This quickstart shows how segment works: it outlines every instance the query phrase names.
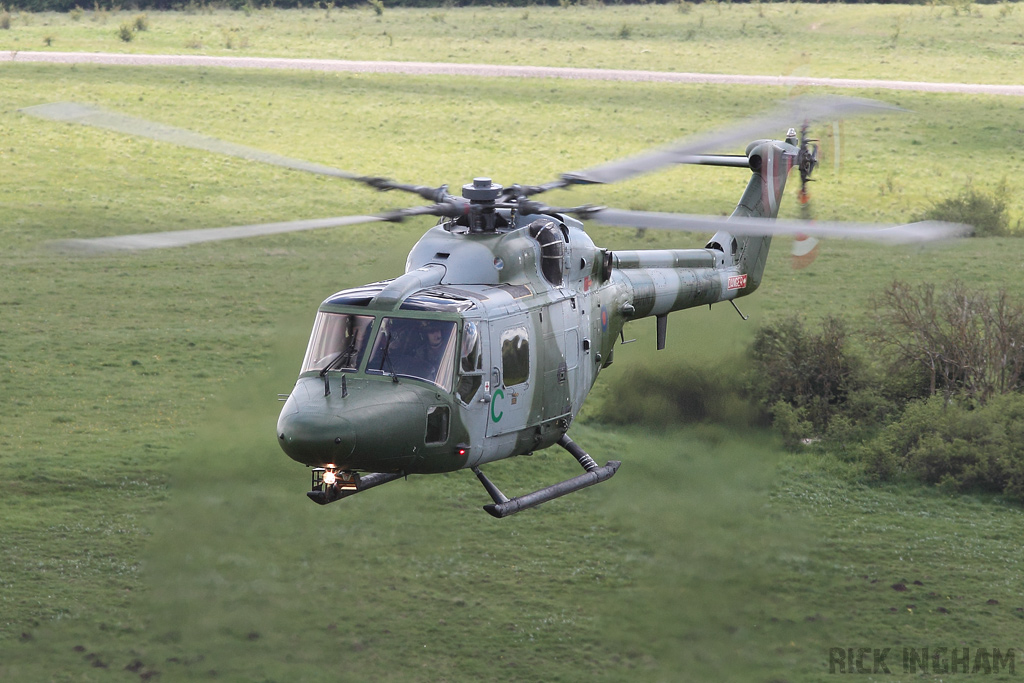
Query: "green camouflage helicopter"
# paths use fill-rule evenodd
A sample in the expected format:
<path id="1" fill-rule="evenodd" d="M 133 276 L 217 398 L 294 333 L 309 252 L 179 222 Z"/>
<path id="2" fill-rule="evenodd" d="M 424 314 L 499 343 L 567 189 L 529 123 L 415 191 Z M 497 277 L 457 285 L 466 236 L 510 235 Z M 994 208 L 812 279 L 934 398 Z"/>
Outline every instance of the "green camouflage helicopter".
<path id="1" fill-rule="evenodd" d="M 545 185 L 503 187 L 479 176 L 456 196 L 443 187 L 413 186 L 287 158 L 72 102 L 29 107 L 22 112 L 53 120 L 74 122 L 364 183 L 379 190 L 400 190 L 419 195 L 431 204 L 374 216 L 358 216 L 68 241 L 65 245 L 94 249 L 143 249 L 427 215 L 440 217 L 410 251 L 404 275 L 335 293 L 320 305 L 295 387 L 287 397 L 277 425 L 277 441 L 288 456 L 314 469 L 310 499 L 323 505 L 403 477 L 471 468 L 494 501 L 484 509 L 495 517 L 504 517 L 613 477 L 620 461 L 599 465 L 566 434 L 601 370 L 612 363 L 615 344 L 627 322 L 654 316 L 659 350 L 665 346 L 668 313 L 749 296 L 760 285 L 773 234 L 869 239 L 893 244 L 946 239 L 962 233 L 965 226 L 931 223 L 896 226 L 810 223 L 775 219 L 789 174 L 797 168 L 802 198 L 817 163 L 817 145 L 806 137 L 809 122 L 896 109 L 872 100 L 844 98 L 793 99 L 772 112 L 724 130 L 630 158 L 563 175 Z M 579 185 L 617 182 L 682 162 L 749 169 L 749 182 L 730 218 L 617 210 L 597 206 L 549 207 L 532 198 L 547 191 Z M 580 476 L 510 499 L 479 469 L 484 464 L 556 445 L 566 449 L 586 471 Z M 594 245 L 580 219 L 620 226 L 714 233 L 703 249 L 609 251 Z M 784 140 L 755 140 L 741 156 L 707 153 L 795 123 Z"/>

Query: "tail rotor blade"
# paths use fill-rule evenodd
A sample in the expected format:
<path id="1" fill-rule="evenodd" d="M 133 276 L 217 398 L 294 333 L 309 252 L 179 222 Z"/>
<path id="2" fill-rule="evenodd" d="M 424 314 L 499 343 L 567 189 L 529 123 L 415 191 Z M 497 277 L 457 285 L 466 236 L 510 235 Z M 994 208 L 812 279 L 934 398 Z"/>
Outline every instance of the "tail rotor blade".
<path id="1" fill-rule="evenodd" d="M 796 234 L 794 238 L 791 249 L 791 265 L 792 269 L 797 270 L 808 267 L 817 258 L 819 242 L 818 239 L 812 236 L 803 234 Z"/>
<path id="2" fill-rule="evenodd" d="M 819 161 L 819 148 L 817 141 L 813 141 L 808 138 L 809 123 L 805 123 L 800 131 L 799 148 L 797 162 L 800 175 L 800 187 L 798 193 L 798 200 L 800 208 L 800 218 L 813 226 L 813 217 L 810 200 L 809 185 L 812 180 L 811 175 L 818 165 Z M 808 267 L 816 259 L 818 252 L 818 238 L 804 233 L 795 234 L 791 249 L 791 266 L 794 270 Z"/>

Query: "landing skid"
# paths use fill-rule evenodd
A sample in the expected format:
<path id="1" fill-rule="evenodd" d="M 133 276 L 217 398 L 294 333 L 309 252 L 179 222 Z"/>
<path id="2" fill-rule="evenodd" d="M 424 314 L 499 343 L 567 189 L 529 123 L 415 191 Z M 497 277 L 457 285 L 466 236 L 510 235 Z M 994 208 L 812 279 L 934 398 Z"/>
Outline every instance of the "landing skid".
<path id="1" fill-rule="evenodd" d="M 614 475 L 622 462 L 609 460 L 604 467 L 599 467 L 589 455 L 566 435 L 562 435 L 557 444 L 568 450 L 587 472 L 573 478 L 515 498 L 509 499 L 476 467 L 471 468 L 479 479 L 495 503 L 484 506 L 484 510 L 496 518 L 503 518 L 606 480 Z"/>
<path id="2" fill-rule="evenodd" d="M 323 468 L 315 468 L 313 478 L 313 489 L 307 492 L 307 496 L 316 503 L 323 505 L 351 496 L 374 487 L 404 477 L 402 473 L 372 473 L 361 476 L 357 475 L 354 481 L 355 487 L 336 484 L 327 484 L 323 482 Z"/>
<path id="3" fill-rule="evenodd" d="M 472 468 L 495 503 L 484 506 L 484 510 L 496 518 L 503 518 L 606 480 L 613 476 L 620 465 L 620 461 L 610 461 L 603 467 L 599 467 L 593 458 L 564 434 L 557 443 L 569 452 L 587 472 L 581 475 L 509 500 L 476 466 Z M 335 472 L 337 482 L 329 484 L 324 481 L 325 468 L 313 468 L 313 488 L 306 495 L 317 504 L 325 505 L 403 477 L 403 473 L 379 473 L 359 474 Z"/>

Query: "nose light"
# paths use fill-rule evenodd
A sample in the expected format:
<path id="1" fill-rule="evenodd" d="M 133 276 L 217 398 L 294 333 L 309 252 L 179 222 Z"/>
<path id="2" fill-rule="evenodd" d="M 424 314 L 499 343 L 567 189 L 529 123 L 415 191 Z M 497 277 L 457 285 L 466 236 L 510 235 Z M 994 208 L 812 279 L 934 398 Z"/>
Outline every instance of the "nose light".
<path id="1" fill-rule="evenodd" d="M 357 491 L 359 484 L 359 477 L 357 473 L 338 469 L 335 464 L 329 464 L 319 468 L 312 468 L 312 491 L 325 491 L 333 488 L 336 492 L 344 491 Z"/>

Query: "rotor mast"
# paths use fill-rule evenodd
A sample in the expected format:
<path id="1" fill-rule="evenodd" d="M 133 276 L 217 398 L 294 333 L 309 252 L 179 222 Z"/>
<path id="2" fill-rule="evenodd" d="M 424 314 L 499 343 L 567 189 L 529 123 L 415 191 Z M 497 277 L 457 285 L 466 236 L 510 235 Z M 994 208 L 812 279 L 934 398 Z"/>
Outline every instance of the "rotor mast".
<path id="1" fill-rule="evenodd" d="M 476 177 L 471 184 L 465 184 L 462 189 L 462 197 L 469 201 L 469 225 L 471 233 L 492 233 L 496 232 L 497 222 L 496 203 L 501 195 L 503 188 L 500 184 L 493 183 L 490 177 Z"/>

